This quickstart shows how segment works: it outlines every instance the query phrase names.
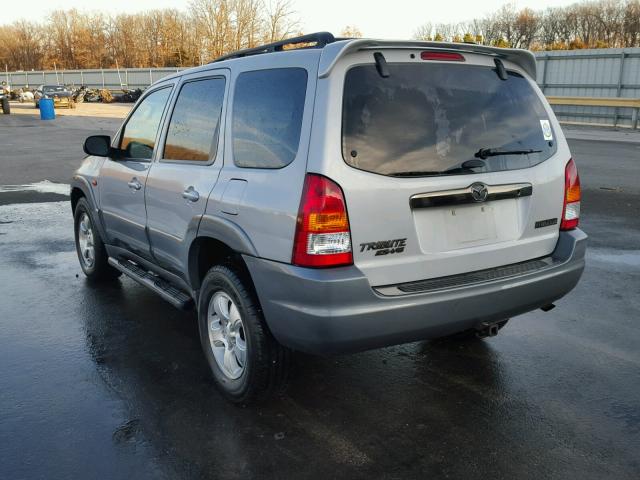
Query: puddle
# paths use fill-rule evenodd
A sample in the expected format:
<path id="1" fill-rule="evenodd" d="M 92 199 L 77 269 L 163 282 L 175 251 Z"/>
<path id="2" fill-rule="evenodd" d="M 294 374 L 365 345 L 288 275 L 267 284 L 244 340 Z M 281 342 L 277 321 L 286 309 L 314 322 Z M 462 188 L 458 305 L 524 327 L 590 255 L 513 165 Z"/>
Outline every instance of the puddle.
<path id="1" fill-rule="evenodd" d="M 30 184 L 18 185 L 8 185 L 0 186 L 0 193 L 17 192 L 24 192 L 51 193 L 66 195 L 70 195 L 70 185 L 66 184 L 51 182 L 47 180 Z"/>

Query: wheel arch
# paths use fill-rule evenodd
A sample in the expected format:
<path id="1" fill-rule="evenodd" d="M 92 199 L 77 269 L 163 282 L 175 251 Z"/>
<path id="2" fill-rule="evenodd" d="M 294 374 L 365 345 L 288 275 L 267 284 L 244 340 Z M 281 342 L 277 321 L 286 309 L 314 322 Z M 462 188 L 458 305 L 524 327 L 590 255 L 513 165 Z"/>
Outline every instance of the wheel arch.
<path id="1" fill-rule="evenodd" d="M 71 180 L 70 201 L 73 215 L 74 214 L 78 203 L 81 198 L 84 198 L 88 203 L 94 217 L 97 229 L 103 240 L 107 239 L 106 233 L 102 222 L 102 218 L 99 211 L 93 191 L 90 187 L 89 181 L 83 177 L 76 174 Z"/>
<path id="2" fill-rule="evenodd" d="M 256 249 L 246 233 L 239 225 L 229 219 L 215 215 L 204 215 L 199 222 L 196 236 L 190 245 L 188 256 L 188 270 L 189 282 L 194 290 L 199 290 L 202 280 L 211 266 L 221 263 L 232 263 L 237 266 L 240 272 L 250 279 L 249 272 L 241 255 L 258 256 Z"/>
<path id="3" fill-rule="evenodd" d="M 231 264 L 236 267 L 238 273 L 244 278 L 248 279 L 253 289 L 253 283 L 247 266 L 243 258 L 241 253 L 220 239 L 213 236 L 201 235 L 194 239 L 190 246 L 188 261 L 188 269 L 189 283 L 194 290 L 199 290 L 203 280 L 207 273 L 213 266 L 221 264 Z"/>
<path id="4" fill-rule="evenodd" d="M 80 188 L 76 186 L 71 187 L 70 198 L 72 210 L 74 213 L 78 202 L 81 198 L 86 198 L 86 195 L 84 191 Z"/>

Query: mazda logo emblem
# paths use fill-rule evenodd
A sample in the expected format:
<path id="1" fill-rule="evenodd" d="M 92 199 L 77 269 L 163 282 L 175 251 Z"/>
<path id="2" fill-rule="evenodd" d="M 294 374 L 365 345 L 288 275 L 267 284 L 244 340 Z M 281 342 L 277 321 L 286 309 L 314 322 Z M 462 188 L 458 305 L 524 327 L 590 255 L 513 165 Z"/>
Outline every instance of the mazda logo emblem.
<path id="1" fill-rule="evenodd" d="M 482 183 L 475 183 L 470 186 L 471 196 L 475 202 L 483 202 L 487 200 L 488 194 L 488 190 L 486 185 Z"/>

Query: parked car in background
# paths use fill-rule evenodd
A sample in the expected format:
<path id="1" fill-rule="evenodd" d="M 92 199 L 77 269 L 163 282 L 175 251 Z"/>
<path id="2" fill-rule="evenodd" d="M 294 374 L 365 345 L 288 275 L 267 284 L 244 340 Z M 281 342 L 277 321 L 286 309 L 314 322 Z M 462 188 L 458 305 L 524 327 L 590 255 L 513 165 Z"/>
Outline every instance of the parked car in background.
<path id="1" fill-rule="evenodd" d="M 67 88 L 67 87 L 59 85 L 40 85 L 34 93 L 34 102 L 35 108 L 39 108 L 40 100 L 43 98 L 53 98 L 55 107 L 61 106 L 65 106 L 69 108 L 75 108 L 75 103 L 72 97 L 72 91 Z"/>
<path id="2" fill-rule="evenodd" d="M 558 121 L 536 82 L 536 59 L 529 51 L 455 43 L 334 38 L 330 33 L 318 33 L 231 54 L 204 65 L 163 78 L 146 90 L 114 138 L 90 136 L 83 146 L 88 156 L 72 178 L 71 205 L 75 220 L 76 248 L 82 271 L 92 280 L 111 280 L 125 273 L 179 308 L 197 307 L 201 344 L 218 388 L 234 402 L 243 402 L 279 389 L 287 376 L 291 349 L 318 354 L 356 351 L 456 334 L 472 338 L 495 336 L 509 318 L 539 308 L 547 311 L 576 285 L 583 271 L 587 235 L 577 228 L 580 214 L 580 185 L 577 169 Z M 287 49 L 298 44 L 313 48 Z"/>

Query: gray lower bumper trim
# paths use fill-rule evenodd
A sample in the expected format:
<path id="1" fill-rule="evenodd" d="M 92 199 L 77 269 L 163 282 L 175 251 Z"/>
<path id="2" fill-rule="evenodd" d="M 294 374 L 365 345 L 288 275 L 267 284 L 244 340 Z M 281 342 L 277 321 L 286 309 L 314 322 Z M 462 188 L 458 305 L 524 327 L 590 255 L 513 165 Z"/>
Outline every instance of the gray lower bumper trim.
<path id="1" fill-rule="evenodd" d="M 524 273 L 468 285 L 395 296 L 382 296 L 373 289 L 364 275 L 355 266 L 331 269 L 308 269 L 248 256 L 244 257 L 252 278 L 268 325 L 277 340 L 288 347 L 311 353 L 328 353 L 362 350 L 447 335 L 474 327 L 480 323 L 501 320 L 533 310 L 552 303 L 572 290 L 578 282 L 583 270 L 587 236 L 580 230 L 561 233 L 556 248 L 545 267 Z"/>

